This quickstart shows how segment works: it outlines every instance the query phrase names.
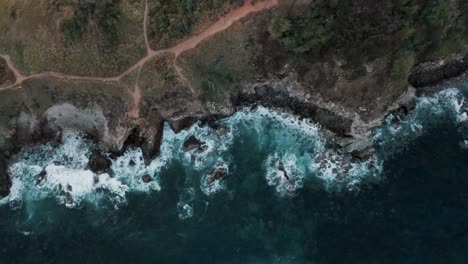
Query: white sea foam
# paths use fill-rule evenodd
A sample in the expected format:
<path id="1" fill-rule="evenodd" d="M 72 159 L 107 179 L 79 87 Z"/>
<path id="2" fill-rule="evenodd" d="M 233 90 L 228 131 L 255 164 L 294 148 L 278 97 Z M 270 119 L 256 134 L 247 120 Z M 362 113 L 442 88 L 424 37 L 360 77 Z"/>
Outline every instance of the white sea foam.
<path id="1" fill-rule="evenodd" d="M 180 204 L 180 203 L 176 206 L 178 206 L 178 215 L 179 219 L 184 220 L 192 217 L 193 215 L 193 209 L 190 205 L 186 204 Z"/>
<path id="2" fill-rule="evenodd" d="M 113 202 L 116 207 L 120 204 L 125 202 L 126 193 L 130 191 L 137 191 L 160 190 L 157 174 L 166 161 L 163 155 L 152 162 L 149 166 L 145 166 L 141 158 L 141 150 L 128 151 L 125 155 L 113 162 L 113 168 L 115 172 L 115 177 L 105 174 L 98 175 L 87 169 L 88 159 L 91 153 L 92 144 L 76 133 L 67 132 L 62 136 L 62 145 L 55 147 L 48 145 L 37 146 L 23 151 L 16 162 L 11 165 L 9 169 L 13 184 L 10 195 L 0 201 L 14 206 L 19 206 L 25 202 L 41 200 L 51 196 L 56 198 L 58 202 L 68 207 L 76 207 L 81 205 L 84 200 L 95 204 L 104 198 Z M 144 183 L 141 178 L 142 174 L 147 174 L 153 175 L 153 181 L 149 183 Z M 128 166 L 122 167 L 118 165 L 131 159 L 137 164 L 133 167 Z M 44 171 L 45 177 L 39 180 L 38 175 Z"/>
<path id="3" fill-rule="evenodd" d="M 386 157 L 392 156 L 407 148 L 410 142 L 429 131 L 433 126 L 449 120 L 458 123 L 467 120 L 467 111 L 462 93 L 456 88 L 441 91 L 431 96 L 417 98 L 416 108 L 405 119 L 401 120 L 399 116 L 393 115 L 389 115 L 382 126 L 376 130 L 374 138 L 375 144 L 379 146 L 380 150 L 380 154 Z"/>
<path id="4" fill-rule="evenodd" d="M 179 201 L 177 204 L 177 210 L 179 219 L 184 220 L 193 217 L 193 209 L 192 204 L 195 198 L 195 189 L 191 187 L 188 187 L 179 197 Z"/>
<path id="5" fill-rule="evenodd" d="M 317 177 L 323 180 L 327 188 L 333 187 L 337 182 L 341 186 L 345 186 L 350 187 L 361 182 L 363 178 L 372 177 L 377 177 L 381 175 L 383 170 L 383 161 L 379 159 L 375 154 L 365 161 L 353 160 L 349 154 L 344 154 L 339 151 L 328 149 L 328 150 L 317 155 L 314 161 L 310 163 L 310 170 L 314 171 Z"/>
<path id="6" fill-rule="evenodd" d="M 297 190 L 303 187 L 303 180 L 305 176 L 306 169 L 302 161 L 303 158 L 299 158 L 293 154 L 285 154 L 281 155 L 277 153 L 273 153 L 275 154 L 269 155 L 265 163 L 266 169 L 266 178 L 268 185 L 275 187 L 275 191 L 282 196 L 293 196 Z"/>
<path id="7" fill-rule="evenodd" d="M 159 191 L 161 188 L 159 184 L 159 171 L 165 166 L 172 155 L 168 152 L 167 148 L 161 148 L 161 155 L 152 161 L 147 166 L 145 163 L 142 151 L 139 149 L 129 149 L 120 157 L 113 161 L 111 168 L 114 173 L 114 177 L 129 187 L 129 189 L 133 191 L 146 192 L 153 190 Z M 145 183 L 141 178 L 146 175 L 148 175 L 152 178 L 152 182 Z"/>

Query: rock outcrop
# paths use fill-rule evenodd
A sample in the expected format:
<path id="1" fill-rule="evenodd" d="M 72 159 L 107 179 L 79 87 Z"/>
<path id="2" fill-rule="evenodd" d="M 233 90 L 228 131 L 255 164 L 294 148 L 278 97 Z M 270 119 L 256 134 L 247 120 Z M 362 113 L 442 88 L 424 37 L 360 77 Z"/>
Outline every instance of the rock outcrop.
<path id="1" fill-rule="evenodd" d="M 9 191 L 11 187 L 11 183 L 8 173 L 7 161 L 3 155 L 0 155 L 0 197 L 3 197 L 9 194 Z"/>
<path id="2" fill-rule="evenodd" d="M 443 80 L 455 77 L 467 71 L 468 69 L 468 50 L 458 54 L 454 54 L 446 57 L 440 60 L 423 63 L 415 67 L 411 73 L 408 80 L 411 85 L 416 88 L 420 87 L 429 86 L 435 85 Z"/>
<path id="3" fill-rule="evenodd" d="M 204 143 L 198 139 L 193 135 L 192 135 L 185 141 L 182 147 L 184 151 L 188 152 L 189 151 L 200 148 Z"/>
<path id="4" fill-rule="evenodd" d="M 101 153 L 100 151 L 96 150 L 94 151 L 93 151 L 89 158 L 89 161 L 88 166 L 91 171 L 95 173 L 100 173 L 109 172 L 110 168 L 112 164 L 112 161 Z"/>

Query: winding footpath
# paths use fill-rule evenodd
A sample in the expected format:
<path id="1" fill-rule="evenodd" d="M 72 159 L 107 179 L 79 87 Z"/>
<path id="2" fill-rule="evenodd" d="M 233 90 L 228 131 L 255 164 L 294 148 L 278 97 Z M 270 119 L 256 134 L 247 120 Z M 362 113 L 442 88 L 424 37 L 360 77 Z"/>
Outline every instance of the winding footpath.
<path id="1" fill-rule="evenodd" d="M 118 82 L 123 78 L 135 70 L 138 70 L 138 76 L 136 80 L 132 94 L 134 99 L 134 107 L 130 114 L 133 117 L 138 117 L 139 113 L 139 103 L 142 97 L 142 93 L 138 85 L 140 72 L 144 65 L 153 58 L 164 53 L 169 53 L 174 55 L 174 67 L 181 80 L 185 82 L 194 94 L 195 92 L 187 78 L 185 77 L 183 69 L 176 64 L 177 60 L 181 54 L 198 46 L 200 43 L 214 35 L 227 29 L 235 23 L 250 14 L 273 8 L 278 5 L 280 0 L 265 0 L 261 1 L 249 0 L 245 0 L 244 4 L 223 16 L 204 30 L 198 34 L 193 35 L 171 48 L 156 50 L 151 49 L 149 44 L 147 28 L 149 13 L 148 0 L 146 0 L 143 23 L 143 29 L 146 48 L 147 52 L 146 56 L 141 59 L 136 63 L 118 76 L 110 77 L 86 76 L 81 76 L 65 74 L 57 72 L 49 71 L 34 74 L 26 76 L 22 74 L 20 70 L 13 63 L 9 55 L 5 54 L 0 54 L 0 58 L 4 59 L 10 69 L 14 74 L 16 79 L 14 84 L 0 88 L 0 90 L 9 89 L 19 85 L 26 80 L 31 79 L 47 77 L 53 77 L 58 79 L 71 80 L 96 81 L 109 82 Z"/>

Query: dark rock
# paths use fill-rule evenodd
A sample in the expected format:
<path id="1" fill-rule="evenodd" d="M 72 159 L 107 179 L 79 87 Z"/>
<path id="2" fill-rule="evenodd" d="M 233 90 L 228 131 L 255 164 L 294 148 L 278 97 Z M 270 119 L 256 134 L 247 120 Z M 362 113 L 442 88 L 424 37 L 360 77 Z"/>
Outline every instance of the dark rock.
<path id="1" fill-rule="evenodd" d="M 283 172 L 284 173 L 284 177 L 288 180 L 290 180 L 290 177 L 289 177 L 287 172 L 284 166 L 284 163 L 280 161 L 278 164 L 278 170 Z"/>
<path id="2" fill-rule="evenodd" d="M 112 164 L 111 160 L 106 157 L 99 152 L 100 151 L 94 150 L 89 158 L 89 162 L 88 165 L 91 171 L 95 172 L 93 173 L 98 173 L 107 172 L 109 171 Z"/>
<path id="3" fill-rule="evenodd" d="M 261 85 L 263 86 L 258 86 L 254 88 L 255 92 L 258 97 L 264 97 L 266 96 L 271 92 L 272 88 L 271 88 L 266 85 Z"/>
<path id="4" fill-rule="evenodd" d="M 344 170 L 350 170 L 351 168 L 351 164 L 349 163 L 344 163 L 342 166 Z"/>
<path id="5" fill-rule="evenodd" d="M 344 179 L 347 175 L 347 174 L 343 172 L 340 172 L 339 174 L 338 172 L 337 179 Z"/>
<path id="6" fill-rule="evenodd" d="M 153 178 L 148 174 L 146 174 L 142 176 L 142 180 L 144 183 L 148 183 L 153 181 Z"/>
<path id="7" fill-rule="evenodd" d="M 72 205 L 74 202 L 74 200 L 71 193 L 70 192 L 66 192 L 65 194 L 66 204 L 68 205 Z"/>
<path id="8" fill-rule="evenodd" d="M 324 157 L 323 155 L 317 155 L 315 159 L 314 160 L 315 163 L 321 163 L 323 161 Z"/>
<path id="9" fill-rule="evenodd" d="M 135 161 L 131 160 L 130 159 L 129 166 L 134 167 L 136 165 Z"/>
<path id="10" fill-rule="evenodd" d="M 142 138 L 143 142 L 141 146 L 145 161 L 148 164 L 155 156 L 159 154 L 161 142 L 162 141 L 164 126 L 164 121 L 157 111 L 154 108 L 147 116 L 145 125 L 140 127 L 140 134 Z"/>
<path id="11" fill-rule="evenodd" d="M 217 168 L 211 172 L 211 173 L 207 180 L 208 184 L 212 184 L 214 181 L 223 179 L 227 174 L 227 172 L 226 168 L 220 167 L 222 168 Z"/>
<path id="12" fill-rule="evenodd" d="M 377 167 L 373 164 L 369 164 L 368 167 L 369 171 L 372 172 L 376 172 L 377 171 Z"/>
<path id="13" fill-rule="evenodd" d="M 462 127 L 460 128 L 467 129 L 468 131 L 468 120 L 464 121 L 463 121 L 460 126 Z"/>
<path id="14" fill-rule="evenodd" d="M 369 147 L 362 150 L 356 150 L 351 153 L 353 157 L 357 158 L 362 161 L 365 160 L 369 159 L 375 152 L 376 151 L 374 147 Z"/>
<path id="15" fill-rule="evenodd" d="M 353 121 L 352 119 L 326 109 L 322 108 L 317 105 L 305 102 L 293 97 L 289 96 L 286 91 L 278 91 L 267 86 L 259 86 L 254 88 L 256 93 L 244 93 L 242 92 L 235 95 L 231 96 L 231 102 L 235 107 L 258 105 L 262 105 L 268 107 L 276 107 L 291 111 L 295 114 L 319 123 L 332 132 L 341 137 L 345 137 L 351 133 L 351 128 Z"/>
<path id="16" fill-rule="evenodd" d="M 46 181 L 47 175 L 47 173 L 44 169 L 40 174 L 36 176 L 36 185 L 37 185 L 41 184 L 45 179 Z"/>
<path id="17" fill-rule="evenodd" d="M 190 127 L 195 124 L 198 120 L 198 118 L 191 116 L 183 118 L 171 121 L 168 121 L 169 124 L 172 130 L 176 133 L 178 133 L 183 130 Z"/>
<path id="18" fill-rule="evenodd" d="M 69 184 L 67 184 L 66 188 L 68 192 L 72 192 L 72 186 Z"/>
<path id="19" fill-rule="evenodd" d="M 200 148 L 200 147 L 205 144 L 199 140 L 193 135 L 192 135 L 184 142 L 183 146 L 183 150 L 187 152 L 192 150 Z"/>
<path id="20" fill-rule="evenodd" d="M 8 174 L 8 168 L 6 159 L 1 155 L 0 156 L 0 197 L 4 197 L 6 196 L 10 193 L 11 183 L 10 177 Z"/>
<path id="21" fill-rule="evenodd" d="M 411 85 L 416 88 L 435 85 L 440 82 L 446 79 L 452 78 L 457 76 L 468 70 L 468 52 L 464 52 L 463 54 L 450 55 L 443 60 L 439 61 L 423 63 L 414 68 L 410 74 L 408 81 Z"/>

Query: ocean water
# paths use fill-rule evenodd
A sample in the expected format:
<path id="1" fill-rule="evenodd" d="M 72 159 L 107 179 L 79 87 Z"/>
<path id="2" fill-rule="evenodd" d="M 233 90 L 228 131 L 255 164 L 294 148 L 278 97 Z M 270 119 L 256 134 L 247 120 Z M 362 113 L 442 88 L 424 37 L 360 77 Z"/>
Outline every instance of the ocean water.
<path id="1" fill-rule="evenodd" d="M 356 161 L 336 150 L 321 132 L 319 125 L 307 120 L 261 107 L 254 110 L 245 109 L 220 122 L 223 129 L 214 130 L 200 124 L 175 135 L 166 125 L 160 156 L 146 166 L 139 149 L 130 149 L 122 156 L 112 160 L 113 175 L 103 174 L 97 175 L 86 169 L 89 155 L 95 146 L 79 134 L 72 132 L 64 134 L 61 146 L 42 145 L 25 149 L 9 165 L 13 181 L 12 194 L 0 200 L 0 263 L 468 263 L 468 129 L 461 124 L 468 119 L 464 103 L 467 87 L 463 85 L 418 99 L 416 110 L 406 118 L 390 115 L 382 126 L 375 131 L 376 154 L 367 161 Z M 205 143 L 201 148 L 186 153 L 181 146 L 192 134 Z M 208 176 L 217 169 L 226 173 L 223 179 L 211 181 Z M 47 177 L 39 182 L 36 177 L 45 169 Z M 143 183 L 142 175 L 150 175 L 154 181 Z"/>

